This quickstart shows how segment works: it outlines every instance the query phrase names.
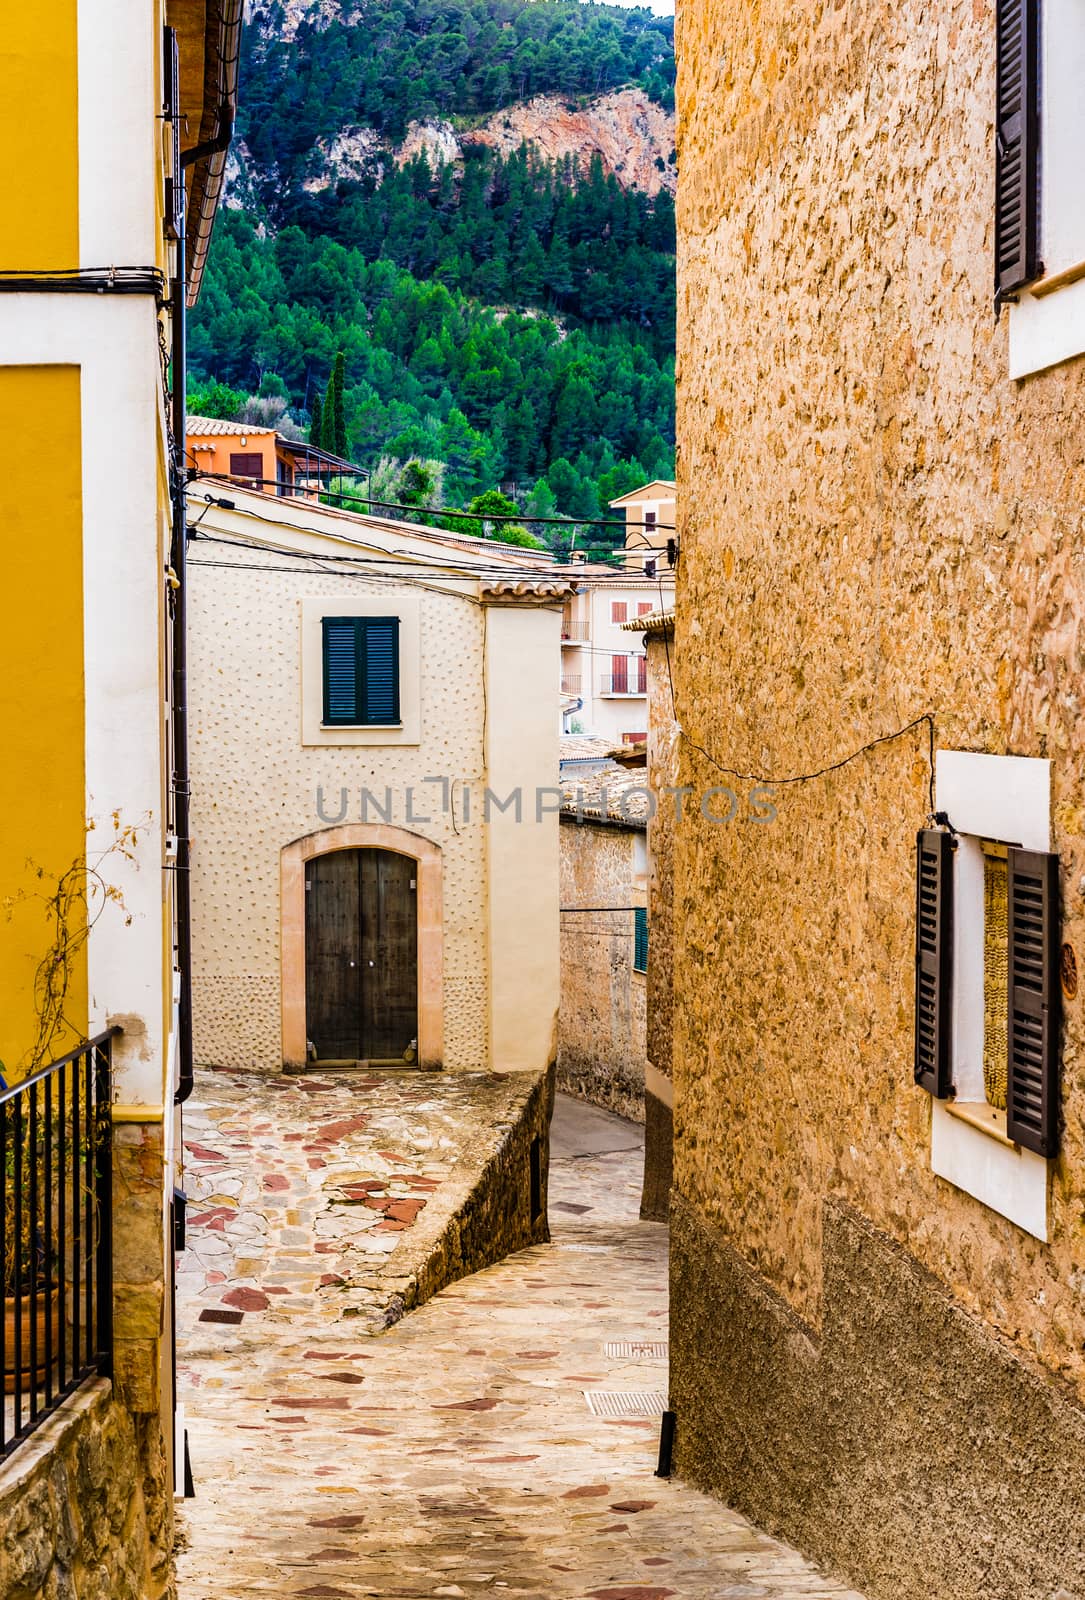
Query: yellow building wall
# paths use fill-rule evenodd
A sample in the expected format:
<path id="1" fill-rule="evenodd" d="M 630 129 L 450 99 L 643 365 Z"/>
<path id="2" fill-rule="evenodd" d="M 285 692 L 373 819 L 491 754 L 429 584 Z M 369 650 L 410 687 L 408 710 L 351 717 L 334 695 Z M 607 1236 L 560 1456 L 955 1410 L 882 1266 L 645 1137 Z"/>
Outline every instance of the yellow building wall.
<path id="1" fill-rule="evenodd" d="M 63 271 L 79 266 L 78 64 L 77 57 L 77 0 L 49 0 L 48 6 L 6 6 L 0 37 L 0 271 Z"/>
<path id="2" fill-rule="evenodd" d="M 64 876 L 85 855 L 84 701 L 80 370 L 73 366 L 0 368 L 0 590 L 5 600 L 5 619 L 0 634 L 0 906 L 0 1059 L 9 1082 L 25 1073 L 41 1045 L 49 1059 L 71 1046 L 87 1027 L 85 912 L 81 883 L 61 927 L 51 903 Z M 62 931 L 74 946 L 54 970 L 53 992 L 61 978 L 63 1024 L 45 1040 L 39 1014 L 40 967 Z"/>

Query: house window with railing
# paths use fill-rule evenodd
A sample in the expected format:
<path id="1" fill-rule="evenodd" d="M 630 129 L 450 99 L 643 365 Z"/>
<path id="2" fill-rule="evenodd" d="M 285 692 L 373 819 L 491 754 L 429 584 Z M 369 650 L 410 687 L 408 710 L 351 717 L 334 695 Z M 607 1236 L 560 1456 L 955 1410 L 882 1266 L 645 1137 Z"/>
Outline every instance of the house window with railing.
<path id="1" fill-rule="evenodd" d="M 600 692 L 605 695 L 616 695 L 644 696 L 647 692 L 647 657 L 616 654 L 611 657 L 611 672 L 602 676 Z"/>

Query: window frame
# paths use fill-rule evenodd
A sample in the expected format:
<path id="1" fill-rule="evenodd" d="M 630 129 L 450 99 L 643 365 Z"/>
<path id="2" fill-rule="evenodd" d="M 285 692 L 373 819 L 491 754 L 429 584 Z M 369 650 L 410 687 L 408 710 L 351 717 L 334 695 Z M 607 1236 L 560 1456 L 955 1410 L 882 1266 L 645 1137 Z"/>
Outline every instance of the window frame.
<path id="1" fill-rule="evenodd" d="M 954 882 L 952 1028 L 952 1078 L 956 1094 L 955 1100 L 931 1099 L 930 1165 L 933 1173 L 1040 1240 L 1047 1239 L 1049 1163 L 1042 1155 L 1014 1143 L 1000 1127 L 1001 1116 L 993 1115 L 982 1091 L 972 1092 L 982 1080 L 983 1018 L 983 874 L 981 840 L 1013 841 L 1016 848 L 1044 853 L 1050 851 L 1051 762 L 1041 759 L 941 750 L 936 752 L 936 807 L 948 815 L 959 844 L 953 855 Z"/>
<path id="2" fill-rule="evenodd" d="M 300 695 L 301 743 L 304 747 L 417 746 L 421 743 L 421 650 L 422 600 L 416 593 L 398 592 L 391 585 L 387 592 L 353 600 L 332 592 L 321 596 L 303 595 L 296 601 L 300 618 Z M 322 618 L 327 617 L 354 618 L 386 618 L 392 615 L 398 619 L 399 673 L 399 724 L 329 723 L 324 722 L 324 663 Z"/>
<path id="3" fill-rule="evenodd" d="M 400 618 L 393 613 L 380 616 L 366 616 L 326 614 L 321 617 L 322 647 L 322 726 L 326 728 L 395 728 L 401 726 Z M 331 714 L 328 639 L 330 625 L 350 625 L 354 635 L 355 672 L 354 703 L 355 714 L 361 708 L 366 714 L 362 716 L 338 717 Z M 369 716 L 369 676 L 368 643 L 370 630 L 378 626 L 394 626 L 393 641 L 394 672 L 393 713 L 392 718 Z"/>

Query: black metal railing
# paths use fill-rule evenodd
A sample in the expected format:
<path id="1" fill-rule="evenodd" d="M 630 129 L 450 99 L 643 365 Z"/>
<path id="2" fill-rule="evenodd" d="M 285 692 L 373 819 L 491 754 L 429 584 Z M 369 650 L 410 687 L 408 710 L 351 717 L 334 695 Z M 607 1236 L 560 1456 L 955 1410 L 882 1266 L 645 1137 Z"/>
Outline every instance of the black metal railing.
<path id="1" fill-rule="evenodd" d="M 87 1377 L 111 1375 L 113 1343 L 111 1049 L 116 1027 L 89 1040 L 65 1056 L 0 1094 L 0 1253 L 4 1277 L 3 1321 L 0 1325 L 0 1366 L 4 1375 L 4 1403 L 0 1418 L 0 1457 L 11 1454 Z"/>

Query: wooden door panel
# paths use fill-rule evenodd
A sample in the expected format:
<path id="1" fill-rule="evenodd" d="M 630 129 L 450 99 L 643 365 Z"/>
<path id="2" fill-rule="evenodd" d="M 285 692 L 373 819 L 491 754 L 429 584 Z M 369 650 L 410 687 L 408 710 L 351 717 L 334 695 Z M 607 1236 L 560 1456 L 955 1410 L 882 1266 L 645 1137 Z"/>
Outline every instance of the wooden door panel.
<path id="1" fill-rule="evenodd" d="M 359 1054 L 362 990 L 361 913 L 358 851 L 338 851 L 313 859 L 306 868 L 306 983 L 307 1035 L 320 1059 L 355 1059 Z"/>
<path id="2" fill-rule="evenodd" d="M 362 915 L 363 1011 L 362 1036 L 365 1056 L 376 1059 L 400 1058 L 417 1034 L 417 965 L 416 862 L 410 858 L 388 851 L 366 851 L 362 871 Z"/>

